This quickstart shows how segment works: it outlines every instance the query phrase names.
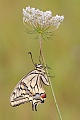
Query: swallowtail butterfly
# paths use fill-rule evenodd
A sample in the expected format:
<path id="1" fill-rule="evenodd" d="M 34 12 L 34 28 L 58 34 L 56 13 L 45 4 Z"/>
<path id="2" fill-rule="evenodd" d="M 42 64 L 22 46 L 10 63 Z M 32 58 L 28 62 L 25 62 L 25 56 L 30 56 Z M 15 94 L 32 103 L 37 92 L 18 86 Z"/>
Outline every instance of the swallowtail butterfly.
<path id="1" fill-rule="evenodd" d="M 26 76 L 21 79 L 12 92 L 10 98 L 10 103 L 12 107 L 14 107 L 18 106 L 23 103 L 30 102 L 32 103 L 32 110 L 35 111 L 33 110 L 37 111 L 37 105 L 40 103 L 44 103 L 45 97 L 46 99 L 46 94 L 42 84 L 43 82 L 45 85 L 49 85 L 48 77 L 47 76 L 45 70 L 45 66 L 44 68 L 42 64 L 34 64 L 35 66 L 34 70 L 33 70 L 26 75 Z"/>

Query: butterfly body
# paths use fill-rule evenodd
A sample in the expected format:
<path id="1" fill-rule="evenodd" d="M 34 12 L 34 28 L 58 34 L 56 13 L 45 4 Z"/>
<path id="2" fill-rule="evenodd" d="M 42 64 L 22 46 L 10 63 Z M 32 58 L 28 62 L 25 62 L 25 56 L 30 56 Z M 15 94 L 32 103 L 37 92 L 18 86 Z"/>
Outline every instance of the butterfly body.
<path id="1" fill-rule="evenodd" d="M 40 103 L 44 103 L 45 97 L 46 99 L 46 94 L 42 84 L 43 82 L 45 85 L 49 85 L 48 79 L 45 71 L 43 66 L 40 64 L 35 64 L 35 69 L 30 72 L 24 77 L 23 77 L 20 81 L 16 86 L 14 89 L 11 94 L 10 101 L 11 106 L 12 106 L 14 107 L 19 105 L 23 103 L 30 102 L 32 103 L 32 110 L 36 110 L 37 112 L 37 110 L 36 106 Z"/>

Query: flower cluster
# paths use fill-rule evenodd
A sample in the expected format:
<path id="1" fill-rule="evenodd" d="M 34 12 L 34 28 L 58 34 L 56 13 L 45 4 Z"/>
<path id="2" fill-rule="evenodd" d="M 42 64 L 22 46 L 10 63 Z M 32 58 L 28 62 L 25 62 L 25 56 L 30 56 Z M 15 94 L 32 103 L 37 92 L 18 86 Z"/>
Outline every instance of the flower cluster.
<path id="1" fill-rule="evenodd" d="M 25 8 L 27 9 L 23 9 L 23 22 L 26 26 L 27 28 L 27 32 L 30 33 L 38 33 L 38 35 L 41 34 L 45 40 L 45 36 L 47 39 L 52 37 L 53 35 L 53 31 L 57 29 L 61 23 L 62 21 L 63 23 L 64 17 L 65 16 L 58 16 L 60 15 L 52 16 L 52 12 L 50 10 L 45 12 L 41 11 L 38 9 L 32 8 L 29 6 L 27 7 Z"/>
<path id="2" fill-rule="evenodd" d="M 65 16 L 61 16 L 55 15 L 57 16 L 52 16 L 52 12 L 51 11 L 47 11 L 45 12 L 41 11 L 38 9 L 32 8 L 29 6 L 27 7 L 25 8 L 27 9 L 23 9 L 23 21 L 24 23 L 28 23 L 32 26 L 36 28 L 40 27 L 41 29 L 42 30 L 49 27 L 53 26 L 57 28 L 58 28 L 62 21 L 63 21 L 64 17 Z"/>

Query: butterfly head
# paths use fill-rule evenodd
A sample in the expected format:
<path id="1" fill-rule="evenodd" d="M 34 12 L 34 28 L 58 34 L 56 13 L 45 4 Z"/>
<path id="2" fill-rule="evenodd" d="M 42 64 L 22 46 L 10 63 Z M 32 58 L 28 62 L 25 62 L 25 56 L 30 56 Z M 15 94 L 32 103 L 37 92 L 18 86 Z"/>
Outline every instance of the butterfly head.
<path id="1" fill-rule="evenodd" d="M 38 69 L 43 69 L 44 68 L 42 64 L 35 64 L 35 68 Z"/>

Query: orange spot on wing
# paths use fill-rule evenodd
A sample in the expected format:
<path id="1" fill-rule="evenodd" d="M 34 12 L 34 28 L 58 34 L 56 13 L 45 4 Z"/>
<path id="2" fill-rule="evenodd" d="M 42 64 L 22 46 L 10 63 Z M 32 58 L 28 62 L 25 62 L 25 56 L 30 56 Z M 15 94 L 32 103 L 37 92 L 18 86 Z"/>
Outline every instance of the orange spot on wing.
<path id="1" fill-rule="evenodd" d="M 41 95 L 41 98 L 46 98 L 46 94 L 45 93 Z"/>

